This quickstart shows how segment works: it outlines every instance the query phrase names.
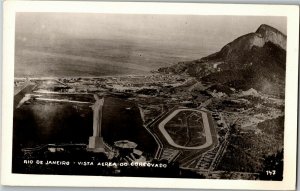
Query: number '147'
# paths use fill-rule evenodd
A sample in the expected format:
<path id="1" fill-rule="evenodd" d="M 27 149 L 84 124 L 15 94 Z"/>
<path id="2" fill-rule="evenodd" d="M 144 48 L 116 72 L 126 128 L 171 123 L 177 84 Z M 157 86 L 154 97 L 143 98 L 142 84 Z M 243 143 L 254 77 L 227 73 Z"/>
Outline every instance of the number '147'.
<path id="1" fill-rule="evenodd" d="M 266 173 L 268 175 L 275 175 L 276 174 L 276 170 L 267 170 Z"/>

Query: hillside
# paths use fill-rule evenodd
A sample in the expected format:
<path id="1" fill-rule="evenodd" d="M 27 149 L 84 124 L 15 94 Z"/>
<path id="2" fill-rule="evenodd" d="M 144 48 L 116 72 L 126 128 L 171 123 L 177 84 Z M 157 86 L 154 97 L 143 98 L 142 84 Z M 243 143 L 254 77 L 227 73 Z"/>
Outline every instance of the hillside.
<path id="1" fill-rule="evenodd" d="M 179 63 L 170 67 L 160 68 L 159 71 L 165 73 L 184 74 L 196 77 L 205 82 L 210 83 L 217 83 L 244 90 L 252 88 L 271 94 L 282 95 L 284 90 L 286 51 L 286 35 L 285 35 L 273 27 L 266 25 L 261 25 L 255 32 L 244 35 L 225 45 L 220 51 L 198 60 L 188 61 Z"/>

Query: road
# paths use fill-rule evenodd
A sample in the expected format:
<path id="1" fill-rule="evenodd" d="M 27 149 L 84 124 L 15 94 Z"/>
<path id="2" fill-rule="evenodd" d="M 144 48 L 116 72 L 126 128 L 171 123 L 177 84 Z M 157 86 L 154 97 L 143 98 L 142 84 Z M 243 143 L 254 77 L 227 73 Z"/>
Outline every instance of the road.
<path id="1" fill-rule="evenodd" d="M 31 85 L 31 84 L 30 80 L 26 80 L 23 85 L 19 87 L 15 87 L 14 92 L 14 96 L 15 96 L 21 92 L 23 90 Z"/>
<path id="2" fill-rule="evenodd" d="M 173 111 L 175 111 L 175 109 L 174 107 L 171 111 L 163 113 L 156 118 L 156 119 L 144 126 L 149 133 L 153 136 L 158 146 L 158 148 L 155 154 L 155 157 L 153 158 L 159 159 L 161 156 L 164 150 L 164 145 L 162 141 L 159 136 L 155 133 L 152 132 L 156 132 L 158 123 L 162 121 L 165 118 Z"/>
<path id="3" fill-rule="evenodd" d="M 188 149 L 197 150 L 206 148 L 212 145 L 213 144 L 212 135 L 210 129 L 210 127 L 208 122 L 208 118 L 206 112 L 201 111 L 194 109 L 178 109 L 174 111 L 168 116 L 158 125 L 159 129 L 169 144 L 173 146 L 174 147 L 181 149 Z M 181 111 L 191 111 L 198 112 L 202 114 L 204 130 L 205 130 L 206 140 L 205 144 L 197 146 L 189 147 L 181 145 L 176 144 L 169 134 L 165 129 L 165 125 L 172 119 Z"/>
<path id="4" fill-rule="evenodd" d="M 32 91 L 36 86 L 36 84 L 32 83 L 28 80 L 23 84 L 23 86 L 15 88 L 14 93 L 14 109 L 16 109 L 16 108 L 21 106 L 22 102 L 20 105 L 21 100 L 26 96 L 24 95 L 31 93 Z M 24 102 L 26 101 L 24 100 L 23 100 Z M 27 99 L 26 97 L 25 99 Z"/>
<path id="5" fill-rule="evenodd" d="M 74 103 L 87 104 L 91 104 L 91 102 L 77 101 L 65 99 L 59 99 L 45 98 L 34 98 L 37 100 L 44 101 L 59 102 L 63 102 Z"/>
<path id="6" fill-rule="evenodd" d="M 164 154 L 164 152 L 171 149 L 171 150 L 175 150 L 180 151 L 179 153 L 182 153 L 184 151 L 189 152 L 193 152 L 186 155 L 182 155 L 180 154 L 179 161 L 183 160 L 186 161 L 186 159 L 194 158 L 195 157 L 190 157 L 190 155 L 194 156 L 195 151 L 198 155 L 205 152 L 210 149 L 214 147 L 214 145 L 218 142 L 214 128 L 214 124 L 212 121 L 211 116 L 210 114 L 203 111 L 201 111 L 207 114 L 203 117 L 206 122 L 202 123 L 206 128 L 210 128 L 205 130 L 205 133 L 212 135 L 210 137 L 208 134 L 208 139 L 206 144 L 199 146 L 200 147 L 190 149 L 190 147 L 185 147 L 181 145 L 171 145 L 161 131 L 160 132 L 159 125 L 164 121 L 166 122 L 165 123 L 173 117 L 178 113 L 183 110 L 190 110 L 198 112 L 201 112 L 197 109 L 193 109 L 183 108 L 174 107 L 174 108 L 162 114 L 153 121 L 146 125 L 145 127 L 148 131 L 155 139 L 158 145 L 158 148 L 156 153 L 155 156 L 156 159 L 160 159 Z M 176 158 L 179 156 L 177 154 Z"/>

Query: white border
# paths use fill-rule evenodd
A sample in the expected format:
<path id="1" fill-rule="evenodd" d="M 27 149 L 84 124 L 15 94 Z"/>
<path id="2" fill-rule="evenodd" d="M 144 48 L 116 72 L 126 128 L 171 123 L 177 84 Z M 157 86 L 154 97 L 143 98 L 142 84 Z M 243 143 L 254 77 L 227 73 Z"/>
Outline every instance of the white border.
<path id="1" fill-rule="evenodd" d="M 156 188 L 182 188 L 223 189 L 249 189 L 272 190 L 295 190 L 296 174 L 297 118 L 298 63 L 299 19 L 299 10 L 298 6 L 281 5 L 241 5 L 219 4 L 175 3 L 141 3 L 119 2 L 92 2 L 34 1 L 4 1 L 3 54 L 3 69 L 2 73 L 3 79 L 2 100 L 2 143 L 1 184 L 8 185 L 37 186 L 65 186 L 88 187 L 133 187 Z M 265 16 L 287 16 L 287 59 L 286 82 L 286 104 L 284 142 L 284 181 L 261 181 L 239 180 L 213 180 L 166 178 L 144 178 L 122 177 L 84 176 L 39 175 L 24 175 L 11 173 L 12 149 L 12 124 L 13 102 L 14 59 L 14 58 L 15 12 L 84 12 L 103 13 L 158 14 L 195 15 L 242 15 Z"/>

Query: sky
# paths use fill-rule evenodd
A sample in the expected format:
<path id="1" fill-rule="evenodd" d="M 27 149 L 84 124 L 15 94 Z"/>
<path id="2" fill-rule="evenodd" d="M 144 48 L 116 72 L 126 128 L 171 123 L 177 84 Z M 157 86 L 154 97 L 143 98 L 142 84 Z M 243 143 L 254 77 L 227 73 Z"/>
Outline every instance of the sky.
<path id="1" fill-rule="evenodd" d="M 211 49 L 211 51 L 216 51 L 220 49 L 225 45 L 240 36 L 251 32 L 255 32 L 258 27 L 262 24 L 267 24 L 276 28 L 286 34 L 286 17 L 280 17 L 234 16 L 210 16 L 188 15 L 149 15 L 112 14 L 90 13 L 17 13 L 16 18 L 16 34 L 20 37 L 32 38 L 40 36 L 54 39 L 62 37 L 70 38 L 74 39 L 78 38 L 85 39 L 121 39 L 133 41 L 137 43 L 155 43 L 159 46 L 177 46 L 189 48 L 198 48 Z"/>
<path id="2" fill-rule="evenodd" d="M 196 60 L 219 51 L 222 47 L 241 36 L 256 31 L 261 24 L 266 24 L 278 29 L 286 34 L 286 18 L 282 17 L 229 16 L 172 15 L 136 14 L 111 14 L 89 13 L 16 13 L 15 76 L 79 76 L 123 74 L 142 74 L 175 64 L 179 62 Z"/>

